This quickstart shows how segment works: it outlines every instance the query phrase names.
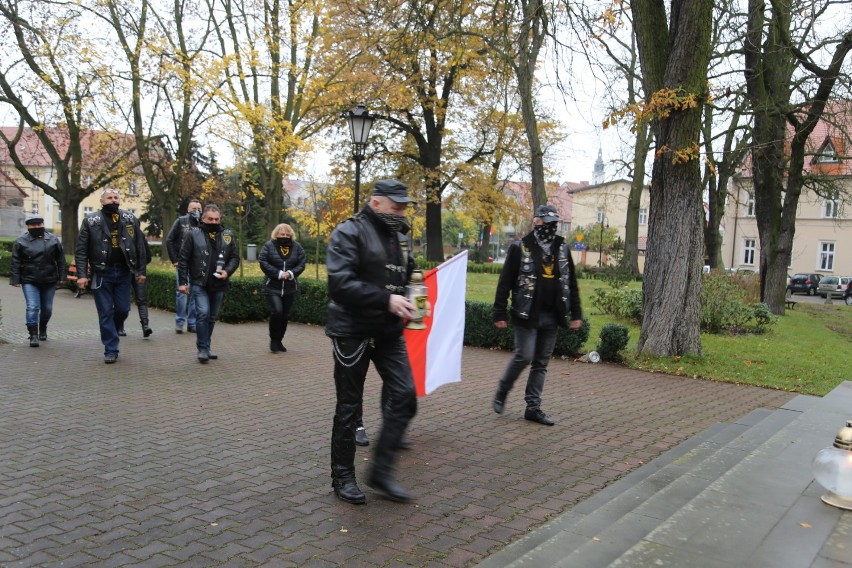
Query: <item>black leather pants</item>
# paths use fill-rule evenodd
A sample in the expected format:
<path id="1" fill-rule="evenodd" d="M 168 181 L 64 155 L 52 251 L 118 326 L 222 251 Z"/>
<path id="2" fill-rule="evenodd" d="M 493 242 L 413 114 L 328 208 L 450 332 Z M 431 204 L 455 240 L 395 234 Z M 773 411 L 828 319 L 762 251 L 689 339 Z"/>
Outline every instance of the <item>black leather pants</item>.
<path id="1" fill-rule="evenodd" d="M 333 479 L 355 479 L 354 461 L 356 448 L 355 441 L 355 429 L 362 401 L 364 384 L 370 361 L 372 361 L 383 382 L 383 396 L 385 400 L 382 406 L 383 425 L 375 445 L 373 461 L 374 471 L 386 474 L 392 473 L 398 444 L 417 408 L 417 403 L 413 380 L 403 337 L 400 335 L 370 339 L 354 338 L 333 338 L 334 358 L 335 362 L 334 373 L 337 401 L 333 425 L 331 445 L 331 466 Z"/>
<path id="2" fill-rule="evenodd" d="M 291 310 L 295 299 L 295 295 L 276 296 L 278 295 L 266 295 L 267 301 L 270 308 L 269 325 L 269 336 L 272 341 L 282 342 L 288 326 L 289 316 Z"/>
<path id="3" fill-rule="evenodd" d="M 147 284 L 144 282 L 141 283 L 136 281 L 135 277 L 131 276 L 131 283 L 136 299 L 136 303 L 140 319 L 143 326 L 147 325 L 149 320 L 147 298 Z"/>

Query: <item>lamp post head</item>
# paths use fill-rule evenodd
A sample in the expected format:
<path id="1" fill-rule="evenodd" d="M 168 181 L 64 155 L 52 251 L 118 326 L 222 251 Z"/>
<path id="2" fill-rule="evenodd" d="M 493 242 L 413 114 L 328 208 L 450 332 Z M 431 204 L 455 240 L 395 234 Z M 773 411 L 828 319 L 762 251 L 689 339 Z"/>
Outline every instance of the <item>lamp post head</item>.
<path id="1" fill-rule="evenodd" d="M 350 129 L 351 141 L 353 145 L 353 155 L 356 159 L 363 158 L 370 131 L 375 119 L 368 111 L 363 104 L 359 104 L 353 109 L 344 114 Z"/>

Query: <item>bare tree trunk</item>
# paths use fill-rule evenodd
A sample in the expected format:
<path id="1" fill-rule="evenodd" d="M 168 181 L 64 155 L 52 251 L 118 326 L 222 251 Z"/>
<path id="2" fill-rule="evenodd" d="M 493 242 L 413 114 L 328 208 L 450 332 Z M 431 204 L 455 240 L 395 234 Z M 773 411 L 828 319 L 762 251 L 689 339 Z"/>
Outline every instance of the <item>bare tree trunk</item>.
<path id="1" fill-rule="evenodd" d="M 701 106 L 704 102 L 710 50 L 710 33 L 713 4 L 711 0 L 672 0 L 668 28 L 665 5 L 654 0 L 633 1 L 634 25 L 642 65 L 644 90 L 649 101 L 661 89 L 669 89 L 677 98 L 694 97 L 699 104 L 696 108 L 667 108 L 668 112 L 655 115 L 654 126 L 657 155 L 653 165 L 647 259 L 643 284 L 643 321 L 638 346 L 640 353 L 663 355 L 701 354 L 699 318 L 703 240 L 702 235 L 702 204 L 700 182 L 700 163 L 696 157 L 701 124 Z M 676 152 L 685 153 L 686 157 L 676 156 Z"/>
<path id="2" fill-rule="evenodd" d="M 639 217 L 642 193 L 645 185 L 645 163 L 649 149 L 650 140 L 648 123 L 644 122 L 636 126 L 636 131 L 633 161 L 633 171 L 631 187 L 628 199 L 623 258 L 621 265 L 631 274 L 637 277 L 640 273 L 638 259 L 638 239 Z"/>

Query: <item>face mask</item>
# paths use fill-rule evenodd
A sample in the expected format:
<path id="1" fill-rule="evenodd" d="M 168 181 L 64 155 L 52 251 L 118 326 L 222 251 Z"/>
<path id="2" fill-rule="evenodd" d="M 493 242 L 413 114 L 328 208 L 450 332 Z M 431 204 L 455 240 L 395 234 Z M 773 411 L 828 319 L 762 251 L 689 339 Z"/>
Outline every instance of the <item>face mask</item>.
<path id="1" fill-rule="evenodd" d="M 209 223 L 202 223 L 204 229 L 208 232 L 214 232 L 218 233 L 220 230 L 220 224 L 218 223 L 213 224 Z"/>
<path id="2" fill-rule="evenodd" d="M 28 231 L 30 235 L 34 238 L 43 238 L 45 234 L 45 228 L 43 227 L 39 227 L 37 228 L 28 228 Z"/>
<path id="3" fill-rule="evenodd" d="M 405 218 L 401 216 L 393 214 L 376 212 L 376 214 L 381 221 L 392 231 L 399 232 L 403 226 Z"/>
<path id="4" fill-rule="evenodd" d="M 113 214 L 118 213 L 119 209 L 119 205 L 114 203 L 103 204 L 103 211 L 109 214 Z"/>
<path id="5" fill-rule="evenodd" d="M 557 225 L 556 223 L 548 223 L 541 225 L 535 226 L 534 229 L 535 236 L 538 241 L 542 243 L 548 243 L 552 242 L 556 235 Z"/>
<path id="6" fill-rule="evenodd" d="M 189 214 L 192 220 L 196 221 L 196 222 L 200 220 L 201 215 L 200 211 L 190 211 Z"/>
<path id="7" fill-rule="evenodd" d="M 280 237 L 276 238 L 276 243 L 281 246 L 288 246 L 292 244 L 292 238 L 288 237 Z"/>

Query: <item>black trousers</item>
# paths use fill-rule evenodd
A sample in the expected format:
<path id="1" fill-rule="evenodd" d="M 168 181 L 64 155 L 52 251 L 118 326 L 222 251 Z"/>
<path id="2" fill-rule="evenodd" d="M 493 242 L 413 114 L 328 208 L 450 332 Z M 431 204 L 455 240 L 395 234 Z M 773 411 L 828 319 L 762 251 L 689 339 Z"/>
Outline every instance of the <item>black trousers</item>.
<path id="1" fill-rule="evenodd" d="M 294 303 L 295 295 L 290 294 L 285 296 L 271 295 L 266 296 L 270 308 L 269 325 L 269 336 L 272 341 L 278 342 L 282 341 L 288 327 L 289 315 Z"/>
<path id="2" fill-rule="evenodd" d="M 137 308 L 142 326 L 147 325 L 149 319 L 147 297 L 147 282 L 138 282 L 135 277 L 131 274 L 131 287 L 135 295 Z"/>
<path id="3" fill-rule="evenodd" d="M 404 339 L 401 335 L 371 339 L 361 338 L 333 338 L 334 360 L 334 376 L 337 400 L 333 424 L 331 446 L 331 474 L 334 479 L 355 479 L 354 461 L 356 449 L 355 440 L 355 430 L 361 407 L 365 380 L 370 361 L 372 361 L 383 382 L 382 428 L 374 447 L 373 467 L 376 472 L 383 474 L 392 472 L 399 441 L 417 410 L 416 394 Z"/>

